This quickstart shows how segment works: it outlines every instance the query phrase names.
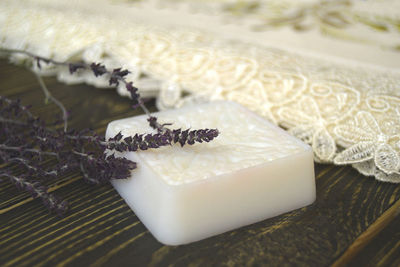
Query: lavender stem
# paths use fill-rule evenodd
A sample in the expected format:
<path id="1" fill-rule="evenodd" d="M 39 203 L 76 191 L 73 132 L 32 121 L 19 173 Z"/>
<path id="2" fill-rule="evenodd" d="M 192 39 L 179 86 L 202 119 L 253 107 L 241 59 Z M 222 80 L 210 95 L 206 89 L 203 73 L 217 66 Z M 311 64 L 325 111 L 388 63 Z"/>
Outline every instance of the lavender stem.
<path id="1" fill-rule="evenodd" d="M 44 92 L 46 101 L 49 100 L 50 100 L 56 104 L 61 110 L 63 114 L 64 130 L 65 133 L 67 131 L 68 121 L 67 122 L 68 117 L 68 113 L 63 104 L 58 100 L 54 97 L 52 95 L 45 84 L 42 78 L 39 74 L 35 73 L 36 76 L 38 80 L 42 90 Z"/>

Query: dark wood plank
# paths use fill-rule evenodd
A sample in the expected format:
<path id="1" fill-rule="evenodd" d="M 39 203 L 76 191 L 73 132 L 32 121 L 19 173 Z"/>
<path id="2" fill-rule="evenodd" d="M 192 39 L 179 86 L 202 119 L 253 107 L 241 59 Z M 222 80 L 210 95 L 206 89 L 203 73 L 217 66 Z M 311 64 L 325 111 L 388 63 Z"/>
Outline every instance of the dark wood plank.
<path id="1" fill-rule="evenodd" d="M 50 266 L 58 264 L 60 266 L 113 266 L 150 265 L 154 266 L 179 265 L 205 266 L 210 265 L 226 265 L 285 266 L 289 265 L 322 266 L 330 265 L 339 259 L 359 237 L 391 207 L 400 202 L 400 185 L 380 183 L 369 177 L 364 177 L 351 168 L 316 164 L 317 200 L 313 205 L 246 227 L 198 242 L 183 246 L 164 246 L 155 240 L 110 185 L 92 186 L 84 184 L 78 172 L 53 185 L 52 190 L 69 201 L 72 209 L 63 219 L 46 211 L 41 205 L 40 201 L 30 199 L 28 195 L 21 193 L 6 181 L 0 184 L 0 264 L 7 266 Z M 75 128 L 92 127 L 103 135 L 108 121 L 138 114 L 130 109 L 128 100 L 120 97 L 112 90 L 102 90 L 83 85 L 69 86 L 59 83 L 53 78 L 47 78 L 46 83 L 55 96 L 61 100 L 71 112 L 70 125 Z M 44 105 L 42 95 L 34 76 L 21 68 L 9 65 L 3 59 L 0 63 L 0 94 L 15 98 L 21 98 L 24 104 L 34 104 L 33 112 L 50 118 L 59 110 L 52 104 Z M 392 236 L 383 231 L 377 240 L 387 241 L 396 244 Z M 391 259 L 398 250 L 384 250 L 381 258 L 387 256 Z M 372 247 L 365 245 L 366 251 L 381 252 Z M 389 232 L 398 230 L 390 224 Z M 396 263 L 396 260 L 383 263 Z"/>
<path id="2" fill-rule="evenodd" d="M 400 266 L 400 217 L 398 213 L 396 218 L 385 228 L 363 248 L 363 250 L 350 260 L 347 264 L 349 266 Z M 397 211 L 399 214 L 400 210 L 400 204 Z"/>
<path id="3" fill-rule="evenodd" d="M 389 208 L 356 239 L 333 265 L 333 267 L 342 266 L 364 266 L 369 262 L 373 259 L 377 265 L 384 266 L 399 266 L 392 264 L 392 261 L 398 261 L 400 257 L 400 253 L 396 253 L 400 248 L 400 240 L 399 236 L 400 232 L 400 224 L 397 223 L 400 218 L 400 201 L 396 201 L 396 203 Z M 384 246 L 381 246 L 382 241 L 386 243 Z M 397 258 L 393 258 L 393 255 L 397 255 Z M 392 232 L 395 235 L 391 235 Z M 385 257 L 379 257 L 383 255 Z M 359 262 L 365 262 L 362 264 Z"/>

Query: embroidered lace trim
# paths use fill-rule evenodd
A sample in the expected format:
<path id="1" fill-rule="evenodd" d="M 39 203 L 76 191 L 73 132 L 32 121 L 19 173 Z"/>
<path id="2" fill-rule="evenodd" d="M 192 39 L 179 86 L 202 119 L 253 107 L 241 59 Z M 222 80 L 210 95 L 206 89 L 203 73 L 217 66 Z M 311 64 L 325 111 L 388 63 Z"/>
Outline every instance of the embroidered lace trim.
<path id="1" fill-rule="evenodd" d="M 277 124 L 287 128 L 289 132 L 311 145 L 314 151 L 316 161 L 344 165 L 351 165 L 364 175 L 372 176 L 381 181 L 399 183 L 400 176 L 400 71 L 396 69 L 387 69 L 349 62 L 311 56 L 258 45 L 229 40 L 194 28 L 168 27 L 138 23 L 78 8 L 68 8 L 59 1 L 48 4 L 44 1 L 4 1 L 0 5 L 0 47 L 23 49 L 60 60 L 81 59 L 87 62 L 102 62 L 111 68 L 119 66 L 133 70 L 129 77 L 142 91 L 144 95 L 157 95 L 157 104 L 160 109 L 178 107 L 192 103 L 224 99 L 233 100 L 244 105 Z M 94 78 L 86 72 L 78 76 L 70 76 L 68 70 L 49 67 L 40 71 L 50 74 L 56 74 L 60 80 L 68 83 L 85 82 L 104 88 L 108 81 Z M 21 56 L 13 56 L 12 60 L 17 62 L 26 59 Z M 121 86 L 117 91 L 122 95 L 128 94 Z"/>

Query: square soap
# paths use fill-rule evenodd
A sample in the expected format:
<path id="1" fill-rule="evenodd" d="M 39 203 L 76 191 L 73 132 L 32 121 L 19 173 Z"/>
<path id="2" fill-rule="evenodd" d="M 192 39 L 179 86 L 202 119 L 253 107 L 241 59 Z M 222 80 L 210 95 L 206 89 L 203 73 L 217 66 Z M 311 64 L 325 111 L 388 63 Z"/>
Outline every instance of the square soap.
<path id="1" fill-rule="evenodd" d="M 132 177 L 124 180 L 113 180 L 112 184 L 125 201 L 156 239 L 167 245 L 178 245 L 193 242 L 266 219 L 313 203 L 316 196 L 313 157 L 312 149 L 301 141 L 240 105 L 233 102 L 222 101 L 190 106 L 154 114 L 160 123 L 173 123 L 169 128 L 195 129 L 206 128 L 217 128 L 220 133 L 218 137 L 209 143 L 199 143 L 182 147 L 175 145 L 145 151 L 121 153 L 125 157 L 136 162 L 138 167 L 132 171 Z M 147 116 L 143 115 L 114 121 L 107 126 L 106 138 L 110 138 L 121 132 L 124 137 L 142 133 L 156 133 L 148 125 Z"/>

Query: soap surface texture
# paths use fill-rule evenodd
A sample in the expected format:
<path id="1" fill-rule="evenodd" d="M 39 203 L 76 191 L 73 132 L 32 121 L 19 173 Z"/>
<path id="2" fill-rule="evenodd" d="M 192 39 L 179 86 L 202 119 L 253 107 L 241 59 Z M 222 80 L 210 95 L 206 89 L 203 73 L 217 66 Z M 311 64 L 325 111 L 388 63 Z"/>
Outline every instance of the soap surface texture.
<path id="1" fill-rule="evenodd" d="M 313 153 L 310 147 L 283 130 L 238 104 L 231 102 L 213 102 L 183 108 L 155 113 L 159 123 L 174 123 L 169 128 L 195 129 L 216 128 L 220 131 L 219 137 L 208 143 L 199 143 L 182 147 L 178 144 L 144 151 L 122 153 L 121 155 L 137 163 L 138 168 L 132 171 L 132 177 L 124 180 L 112 180 L 113 186 L 148 229 L 160 242 L 170 245 L 179 245 L 196 241 L 269 218 L 311 204 L 315 199 L 315 187 Z M 140 133 L 156 133 L 148 124 L 146 115 L 113 121 L 108 126 L 105 138 L 110 138 L 121 132 L 125 138 Z"/>

